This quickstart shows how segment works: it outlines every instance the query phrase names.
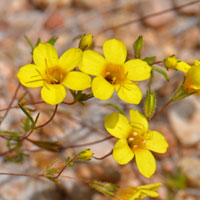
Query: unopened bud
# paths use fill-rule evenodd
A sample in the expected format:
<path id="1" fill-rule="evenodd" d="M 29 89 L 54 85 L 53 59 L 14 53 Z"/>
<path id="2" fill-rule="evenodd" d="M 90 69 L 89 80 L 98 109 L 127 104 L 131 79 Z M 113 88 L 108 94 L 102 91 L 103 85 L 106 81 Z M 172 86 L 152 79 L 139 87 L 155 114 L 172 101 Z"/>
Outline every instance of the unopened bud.
<path id="1" fill-rule="evenodd" d="M 77 158 L 76 161 L 78 161 L 82 162 L 91 160 L 91 158 L 93 155 L 93 154 L 89 149 L 85 149 L 87 150 L 84 150 L 79 153 Z"/>
<path id="2" fill-rule="evenodd" d="M 164 66 L 168 69 L 176 69 L 176 68 L 178 64 L 178 59 L 174 57 L 176 56 L 169 56 L 168 58 L 164 59 L 163 64 L 164 62 Z"/>
<path id="3" fill-rule="evenodd" d="M 79 48 L 83 50 L 83 51 L 87 49 L 92 46 L 93 42 L 93 35 L 89 34 L 85 35 L 84 34 L 81 38 L 79 45 Z"/>
<path id="4" fill-rule="evenodd" d="M 139 36 L 135 42 L 134 41 L 133 47 L 135 55 L 136 58 L 140 58 L 141 56 L 141 52 L 143 45 L 143 37 L 141 36 Z"/>
<path id="5" fill-rule="evenodd" d="M 144 107 L 145 115 L 146 118 L 149 119 L 152 117 L 155 111 L 156 107 L 156 93 L 154 90 L 153 94 L 150 89 L 148 89 L 145 99 Z"/>

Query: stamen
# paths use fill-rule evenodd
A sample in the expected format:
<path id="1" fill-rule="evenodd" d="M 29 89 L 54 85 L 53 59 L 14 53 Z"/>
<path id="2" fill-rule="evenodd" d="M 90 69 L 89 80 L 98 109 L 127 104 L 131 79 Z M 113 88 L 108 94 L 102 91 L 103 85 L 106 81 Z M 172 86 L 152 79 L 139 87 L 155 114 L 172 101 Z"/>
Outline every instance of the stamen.
<path id="1" fill-rule="evenodd" d="M 129 139 L 128 137 L 128 142 L 131 142 L 135 140 L 133 139 L 135 138 L 131 137 Z"/>
<path id="2" fill-rule="evenodd" d="M 106 72 L 106 76 L 109 76 L 111 73 L 110 72 Z"/>
<path id="3" fill-rule="evenodd" d="M 117 78 L 115 77 L 113 77 L 112 82 L 112 84 L 114 84 Z"/>
<path id="4" fill-rule="evenodd" d="M 133 132 L 133 136 L 137 136 L 139 134 L 137 132 Z"/>
<path id="5" fill-rule="evenodd" d="M 113 63 L 108 63 L 107 65 L 106 63 L 105 69 L 102 74 L 103 77 L 109 82 L 114 85 L 116 84 L 120 84 L 124 82 L 126 78 L 126 76 L 124 68 L 122 65 L 112 64 Z"/>

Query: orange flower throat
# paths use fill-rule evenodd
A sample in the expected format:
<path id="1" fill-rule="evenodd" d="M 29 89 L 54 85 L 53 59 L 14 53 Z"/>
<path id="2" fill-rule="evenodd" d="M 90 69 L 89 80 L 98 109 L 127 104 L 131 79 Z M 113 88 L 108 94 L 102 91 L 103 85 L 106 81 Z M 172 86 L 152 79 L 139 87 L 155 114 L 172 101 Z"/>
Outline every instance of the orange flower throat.
<path id="1" fill-rule="evenodd" d="M 107 81 L 113 85 L 118 84 L 119 84 L 123 83 L 126 78 L 125 70 L 124 70 L 123 66 L 109 63 L 107 64 L 106 64 L 105 68 L 102 75 L 103 75 L 103 76 Z"/>

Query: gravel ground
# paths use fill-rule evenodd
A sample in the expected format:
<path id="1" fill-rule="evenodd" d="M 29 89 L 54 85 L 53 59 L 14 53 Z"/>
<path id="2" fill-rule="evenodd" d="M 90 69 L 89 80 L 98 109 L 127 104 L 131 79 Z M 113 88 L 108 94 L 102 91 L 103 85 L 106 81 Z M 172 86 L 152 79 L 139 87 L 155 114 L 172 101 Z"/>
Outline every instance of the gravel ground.
<path id="1" fill-rule="evenodd" d="M 58 38 L 55 46 L 60 54 L 70 47 L 77 47 L 78 43 L 74 38 L 82 33 L 89 33 L 94 35 L 96 51 L 102 52 L 100 47 L 106 39 L 115 38 L 122 40 L 127 45 L 129 57 L 133 56 L 132 44 L 139 35 L 143 35 L 144 43 L 143 57 L 156 56 L 157 61 L 174 54 L 179 58 L 190 63 L 195 59 L 199 59 L 200 51 L 200 3 L 195 4 L 151 17 L 144 17 L 167 9 L 173 8 L 192 1 L 189 0 L 67 0 L 0 0 L 0 109 L 7 108 L 13 96 L 18 84 L 16 74 L 21 66 L 31 62 L 30 48 L 23 35 L 27 35 L 34 44 L 39 37 L 44 42 L 54 36 Z M 169 144 L 167 153 L 160 155 L 155 155 L 157 159 L 157 171 L 149 180 L 139 174 L 134 162 L 125 166 L 119 166 L 111 156 L 101 161 L 93 159 L 88 164 L 82 163 L 64 171 L 63 175 L 76 177 L 80 179 L 86 178 L 112 182 L 124 186 L 135 186 L 155 182 L 162 182 L 163 186 L 159 190 L 160 195 L 159 200 L 200 200 L 200 105 L 198 96 L 190 96 L 189 98 L 173 104 L 160 116 L 150 123 L 151 129 L 156 129 L 164 134 Z M 95 99 L 89 100 L 84 106 L 79 104 L 71 105 L 61 105 L 56 116 L 50 124 L 31 134 L 31 139 L 58 141 L 65 146 L 90 142 L 105 138 L 109 135 L 104 128 L 104 116 L 114 110 L 106 104 L 115 103 L 121 106 L 128 115 L 129 108 L 136 108 L 143 109 L 143 101 L 138 107 L 126 104 L 114 96 L 106 102 Z M 80 200 L 84 199 L 91 200 L 104 200 L 108 198 L 94 191 L 79 181 L 62 178 L 59 185 L 45 179 L 27 177 L 5 176 L 1 175 L 0 180 L 0 200 Z M 51 161 L 57 158 L 63 160 L 69 155 L 73 155 L 84 148 L 67 149 L 58 154 L 46 151 L 37 151 L 36 146 L 24 141 L 23 149 L 29 150 L 23 162 L 15 163 L 7 161 L 6 156 L 0 156 L 0 172 L 26 173 L 28 174 L 41 173 Z M 179 72 L 169 71 L 170 83 L 157 73 L 151 87 L 158 91 L 157 110 L 161 108 L 181 82 L 183 75 Z M 25 116 L 19 109 L 11 109 L 1 125 L 0 130 L 20 131 L 20 125 Z M 108 140 L 101 143 L 84 147 L 90 148 L 96 157 L 100 157 L 110 152 L 116 140 Z M 28 100 L 41 101 L 40 89 L 21 88 L 12 105 L 17 105 L 18 100 L 26 91 Z M 44 104 L 31 107 L 41 112 L 38 124 L 44 123 L 52 113 L 52 107 Z M 0 138 L 0 153 L 7 150 L 5 140 Z M 120 27 L 117 26 L 124 23 L 136 19 L 135 23 Z M 139 85 L 145 93 L 146 87 L 146 82 Z M 1 117 L 6 113 L 1 112 Z M 37 112 L 32 112 L 35 117 Z"/>

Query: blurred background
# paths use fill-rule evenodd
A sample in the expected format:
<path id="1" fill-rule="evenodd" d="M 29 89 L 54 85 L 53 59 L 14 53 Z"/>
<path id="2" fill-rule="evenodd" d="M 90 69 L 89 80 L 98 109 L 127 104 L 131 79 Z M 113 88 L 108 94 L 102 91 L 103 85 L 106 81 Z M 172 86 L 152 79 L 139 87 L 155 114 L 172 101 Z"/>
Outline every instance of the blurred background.
<path id="1" fill-rule="evenodd" d="M 141 20 L 126 26 L 111 29 L 101 32 L 106 28 L 118 25 L 134 19 L 138 19 L 150 14 L 192 2 L 191 0 L 55 0 L 0 0 L 0 109 L 6 108 L 11 100 L 17 87 L 18 81 L 16 75 L 20 67 L 31 62 L 32 58 L 30 47 L 24 38 L 24 34 L 35 44 L 39 37 L 43 43 L 53 37 L 59 37 L 55 45 L 60 55 L 67 49 L 78 46 L 78 41 L 73 39 L 78 35 L 86 33 L 94 35 L 95 49 L 100 52 L 104 41 L 114 37 L 123 41 L 127 45 L 129 58 L 133 58 L 133 52 L 132 45 L 139 35 L 143 35 L 144 41 L 143 57 L 156 56 L 156 60 L 160 61 L 173 54 L 180 59 L 190 63 L 200 58 L 200 2 L 183 8 Z M 162 182 L 163 186 L 159 190 L 160 195 L 159 200 L 200 200 L 200 97 L 191 95 L 189 98 L 173 104 L 160 116 L 150 122 L 150 128 L 163 132 L 169 144 L 168 153 L 160 155 L 156 154 L 157 162 L 157 171 L 149 180 L 140 175 L 134 162 L 124 166 L 119 166 L 111 156 L 99 161 L 94 159 L 88 163 L 81 163 L 72 168 L 66 169 L 63 175 L 72 176 L 78 179 L 95 179 L 115 183 L 121 186 L 135 186 L 155 182 Z M 88 100 L 84 106 L 80 104 L 71 105 L 61 105 L 53 121 L 48 125 L 31 135 L 31 139 L 49 141 L 58 141 L 65 146 L 95 141 L 109 136 L 104 127 L 104 116 L 115 110 L 106 104 L 114 103 L 120 106 L 128 114 L 129 109 L 136 108 L 143 112 L 143 101 L 139 106 L 129 105 L 121 101 L 115 95 L 106 102 L 95 99 Z M 58 185 L 45 179 L 40 179 L 28 177 L 0 176 L 0 200 L 104 200 L 108 198 L 93 190 L 87 185 L 77 180 L 61 179 L 62 183 Z M 62 160 L 71 155 L 89 147 L 96 157 L 101 157 L 110 152 L 113 147 L 115 140 L 108 140 L 101 143 L 80 148 L 67 148 L 61 152 L 38 151 L 37 147 L 27 142 L 23 144 L 22 151 L 27 155 L 20 159 L 11 153 L 0 157 L 0 172 L 8 172 L 34 174 L 42 172 L 50 162 L 58 158 Z M 166 81 L 160 74 L 155 74 L 151 89 L 157 90 L 157 111 L 161 108 L 181 83 L 184 77 L 182 72 L 168 71 L 170 82 Z M 20 131 L 25 115 L 18 109 L 11 109 L 1 125 L 1 130 Z M 21 88 L 13 105 L 17 105 L 18 100 L 26 91 L 28 100 L 40 101 L 40 89 Z M 41 111 L 38 124 L 43 123 L 51 116 L 53 108 L 44 104 L 32 106 L 32 110 Z M 0 138 L 0 155 L 7 150 L 5 139 Z M 140 86 L 145 94 L 147 83 L 143 82 Z M 5 112 L 0 112 L 1 117 Z M 38 112 L 33 112 L 34 117 Z M 70 94 L 67 98 L 70 102 Z"/>

